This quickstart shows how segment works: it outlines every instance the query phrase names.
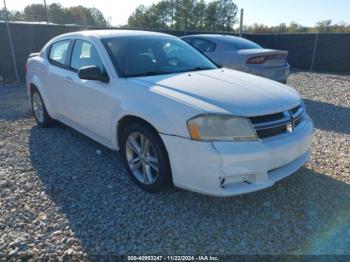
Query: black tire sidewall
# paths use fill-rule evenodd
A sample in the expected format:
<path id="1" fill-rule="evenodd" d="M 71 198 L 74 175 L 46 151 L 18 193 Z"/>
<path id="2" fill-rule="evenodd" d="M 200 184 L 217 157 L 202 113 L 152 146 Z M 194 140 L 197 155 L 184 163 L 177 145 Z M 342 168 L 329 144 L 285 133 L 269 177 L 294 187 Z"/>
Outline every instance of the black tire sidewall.
<path id="1" fill-rule="evenodd" d="M 40 93 L 37 88 L 33 88 L 31 91 L 31 105 L 33 114 L 36 121 L 39 126 L 44 127 L 48 127 L 52 124 L 52 120 L 48 113 L 43 99 Z M 36 115 L 34 111 L 33 98 L 33 96 L 36 92 L 39 96 L 41 100 L 43 106 L 44 114 L 44 119 L 42 122 L 38 120 Z"/>
<path id="2" fill-rule="evenodd" d="M 129 177 L 141 188 L 146 191 L 151 192 L 157 192 L 164 191 L 172 185 L 171 170 L 167 152 L 162 140 L 160 136 L 151 128 L 145 125 L 140 123 L 135 122 L 128 125 L 124 130 L 121 137 L 120 149 L 122 160 L 124 164 L 127 169 Z M 159 172 L 157 180 L 153 184 L 147 185 L 140 182 L 133 174 L 129 167 L 126 156 L 126 142 L 129 135 L 134 132 L 138 132 L 141 133 L 147 137 L 150 141 L 153 147 L 156 152 L 159 163 Z"/>

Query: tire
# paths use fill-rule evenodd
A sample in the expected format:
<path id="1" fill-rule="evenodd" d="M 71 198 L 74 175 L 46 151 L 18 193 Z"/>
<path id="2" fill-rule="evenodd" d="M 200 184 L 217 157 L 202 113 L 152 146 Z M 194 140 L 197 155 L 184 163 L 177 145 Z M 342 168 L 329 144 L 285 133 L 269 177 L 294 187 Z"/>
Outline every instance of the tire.
<path id="1" fill-rule="evenodd" d="M 122 158 L 124 164 L 132 181 L 136 183 L 143 190 L 153 193 L 163 191 L 171 187 L 172 183 L 171 170 L 167 152 L 165 147 L 158 133 L 150 127 L 142 123 L 136 122 L 132 122 L 124 128 L 121 137 L 121 141 L 120 145 Z M 139 147 L 139 151 L 137 149 L 136 143 Z M 142 141 L 142 136 L 144 136 L 143 142 Z"/>
<path id="2" fill-rule="evenodd" d="M 46 107 L 41 96 L 41 95 L 38 90 L 34 87 L 31 92 L 31 101 L 32 111 L 37 123 L 40 127 L 45 127 L 43 128 L 49 127 L 53 125 L 54 121 L 49 115 L 47 111 Z"/>

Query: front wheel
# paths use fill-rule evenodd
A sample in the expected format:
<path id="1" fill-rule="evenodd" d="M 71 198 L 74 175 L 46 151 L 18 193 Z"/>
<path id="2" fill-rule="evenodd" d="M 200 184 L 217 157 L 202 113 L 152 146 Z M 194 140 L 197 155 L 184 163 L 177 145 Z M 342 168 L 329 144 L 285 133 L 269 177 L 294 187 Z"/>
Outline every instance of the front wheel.
<path id="1" fill-rule="evenodd" d="M 170 165 L 166 149 L 159 135 L 151 128 L 140 123 L 135 122 L 127 126 L 124 131 L 121 138 L 121 150 L 123 161 L 128 171 L 130 178 L 141 188 L 149 192 L 157 192 L 162 191 L 170 187 L 172 183 Z"/>

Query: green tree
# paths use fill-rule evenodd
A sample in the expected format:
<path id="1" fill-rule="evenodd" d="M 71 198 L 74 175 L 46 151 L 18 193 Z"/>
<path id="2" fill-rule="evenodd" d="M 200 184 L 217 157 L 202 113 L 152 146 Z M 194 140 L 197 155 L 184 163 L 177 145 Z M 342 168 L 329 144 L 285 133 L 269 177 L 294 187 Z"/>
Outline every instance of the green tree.
<path id="1" fill-rule="evenodd" d="M 24 9 L 24 17 L 26 21 L 46 21 L 46 10 L 43 4 L 32 4 L 27 6 Z"/>
<path id="2" fill-rule="evenodd" d="M 336 24 L 332 27 L 334 27 L 334 32 L 339 33 L 345 33 L 350 32 L 350 25 L 348 25 L 344 22 L 339 22 L 341 23 Z"/>
<path id="3" fill-rule="evenodd" d="M 180 8 L 180 4 L 181 0 L 168 0 L 165 2 L 168 2 L 169 6 L 170 23 L 169 27 L 172 29 L 178 29 L 179 25 L 177 22 L 179 19 Z"/>
<path id="4" fill-rule="evenodd" d="M 22 12 L 16 11 L 12 11 L 14 12 L 10 12 L 9 15 L 9 19 L 13 21 L 20 21 L 24 20 L 24 14 Z"/>
<path id="5" fill-rule="evenodd" d="M 86 8 L 82 6 L 78 6 L 66 8 L 62 7 L 61 4 L 53 3 L 48 6 L 48 16 L 49 22 L 53 23 L 62 24 L 74 24 L 86 26 L 109 26 L 109 24 L 101 12 L 101 11 L 95 8 Z M 44 5 L 40 4 L 33 4 L 25 7 L 23 13 L 23 15 L 19 12 L 13 12 L 12 15 L 13 20 L 19 20 L 15 18 L 23 16 L 26 21 L 46 21 L 46 11 Z"/>
<path id="6" fill-rule="evenodd" d="M 207 5 L 205 15 L 205 26 L 206 30 L 211 31 L 233 31 L 233 25 L 237 23 L 237 15 L 238 9 L 236 5 L 232 0 L 219 0 L 211 2 Z"/>
<path id="7" fill-rule="evenodd" d="M 273 28 L 273 31 L 277 33 L 284 33 L 288 31 L 286 23 L 282 23 L 277 26 Z"/>
<path id="8" fill-rule="evenodd" d="M 308 28 L 301 25 L 293 21 L 293 22 L 290 23 L 287 29 L 287 32 L 290 33 L 304 33 L 309 31 L 309 29 Z"/>
<path id="9" fill-rule="evenodd" d="M 217 30 L 217 23 L 218 25 L 217 16 L 217 2 L 210 2 L 207 6 L 205 11 L 205 15 L 204 19 L 205 23 L 205 29 L 208 31 L 213 31 Z"/>
<path id="10" fill-rule="evenodd" d="M 290 23 L 287 30 L 289 33 L 294 33 L 298 32 L 298 29 L 299 25 L 295 22 L 294 21 Z"/>
<path id="11" fill-rule="evenodd" d="M 188 30 L 190 26 L 190 17 L 194 7 L 194 2 L 196 1 L 188 0 L 183 0 L 179 2 L 178 10 L 177 19 L 176 23 L 179 25 L 176 27 L 182 30 Z"/>
<path id="12" fill-rule="evenodd" d="M 5 8 L 1 8 L 3 9 L 0 9 L 0 20 L 2 20 L 2 21 L 6 20 L 6 13 Z"/>
<path id="13" fill-rule="evenodd" d="M 90 12 L 90 10 L 82 6 L 77 6 L 73 7 L 69 7 L 67 10 L 67 15 L 66 19 L 68 24 L 74 24 L 86 26 L 96 26 L 96 24 L 92 15 Z"/>
<path id="14" fill-rule="evenodd" d="M 325 21 L 321 21 L 317 23 L 316 24 L 315 28 L 317 32 L 322 33 L 328 33 L 333 31 L 334 33 L 335 29 L 334 26 L 330 25 L 332 24 L 332 20 L 323 20 Z"/>
<path id="15" fill-rule="evenodd" d="M 205 15 L 206 5 L 204 1 L 205 0 L 201 0 L 199 1 L 198 1 L 193 10 L 192 19 L 192 25 L 193 29 L 202 30 L 206 29 L 205 28 Z"/>
<path id="16" fill-rule="evenodd" d="M 128 21 L 128 27 L 135 28 L 150 28 L 150 22 L 147 16 L 147 8 L 143 5 L 139 5 L 141 6 L 138 6 L 132 14 L 132 15 L 129 16 Z"/>
<path id="17" fill-rule="evenodd" d="M 153 4 L 146 12 L 146 16 L 148 20 L 148 24 L 150 25 L 150 28 L 159 29 L 167 29 L 169 26 L 171 20 L 170 11 L 170 6 L 168 2 L 169 1 L 161 1 L 156 4 Z"/>
<path id="18" fill-rule="evenodd" d="M 96 26 L 107 27 L 105 26 L 110 26 L 110 23 L 106 20 L 104 16 L 100 10 L 96 8 L 90 8 L 89 10 L 94 20 Z"/>
<path id="19" fill-rule="evenodd" d="M 247 27 L 247 32 L 250 33 L 273 33 L 273 29 L 270 27 L 266 25 L 262 24 L 260 24 L 256 23 L 252 25 Z"/>
<path id="20" fill-rule="evenodd" d="M 237 23 L 237 15 L 238 9 L 236 4 L 231 0 L 218 0 L 218 11 L 217 9 L 218 14 L 218 18 L 219 28 L 224 31 L 232 31 L 233 27 L 233 25 Z"/>
<path id="21" fill-rule="evenodd" d="M 19 21 L 24 20 L 24 14 L 22 12 L 16 11 L 7 11 L 8 19 L 11 21 Z M 6 15 L 5 8 L 1 8 L 3 9 L 0 9 L 0 21 L 2 21 L 6 20 Z"/>
<path id="22" fill-rule="evenodd" d="M 179 1 L 179 3 L 178 7 L 176 11 L 178 11 L 176 24 L 178 29 L 187 30 L 195 30 L 204 29 L 205 21 L 205 15 L 206 5 L 204 1 L 202 0 L 182 0 L 184 1 Z"/>
<path id="23" fill-rule="evenodd" d="M 53 23 L 62 24 L 66 23 L 67 15 L 67 14 L 60 4 L 54 3 L 48 7 L 48 17 L 50 22 Z"/>
<path id="24" fill-rule="evenodd" d="M 203 30 L 212 31 L 216 30 L 225 31 L 233 31 L 233 26 L 237 21 L 237 17 L 236 19 L 238 9 L 232 0 L 217 0 L 206 4 L 205 0 L 163 0 L 155 4 L 151 5 L 150 7 L 138 6 L 128 19 L 128 27 L 139 28 L 175 29 L 188 30 Z"/>

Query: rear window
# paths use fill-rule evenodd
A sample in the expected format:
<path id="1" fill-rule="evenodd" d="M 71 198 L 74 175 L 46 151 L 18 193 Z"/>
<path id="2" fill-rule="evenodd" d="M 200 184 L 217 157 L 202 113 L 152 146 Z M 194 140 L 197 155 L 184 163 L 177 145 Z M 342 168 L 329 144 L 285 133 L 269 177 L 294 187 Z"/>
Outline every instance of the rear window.
<path id="1" fill-rule="evenodd" d="M 50 53 L 49 55 L 50 61 L 58 65 L 64 65 L 67 57 L 70 40 L 63 40 L 65 41 L 60 41 L 53 44 L 52 45 L 50 49 Z"/>
<path id="2" fill-rule="evenodd" d="M 187 39 L 183 39 L 187 42 L 202 52 L 212 52 L 215 50 L 216 46 L 216 44 L 211 41 L 204 39 L 196 38 L 194 38 L 189 40 Z"/>
<path id="3" fill-rule="evenodd" d="M 260 49 L 263 48 L 259 45 L 249 40 L 242 38 L 229 36 L 225 36 L 224 41 L 230 45 L 235 49 L 237 50 L 246 49 Z"/>

